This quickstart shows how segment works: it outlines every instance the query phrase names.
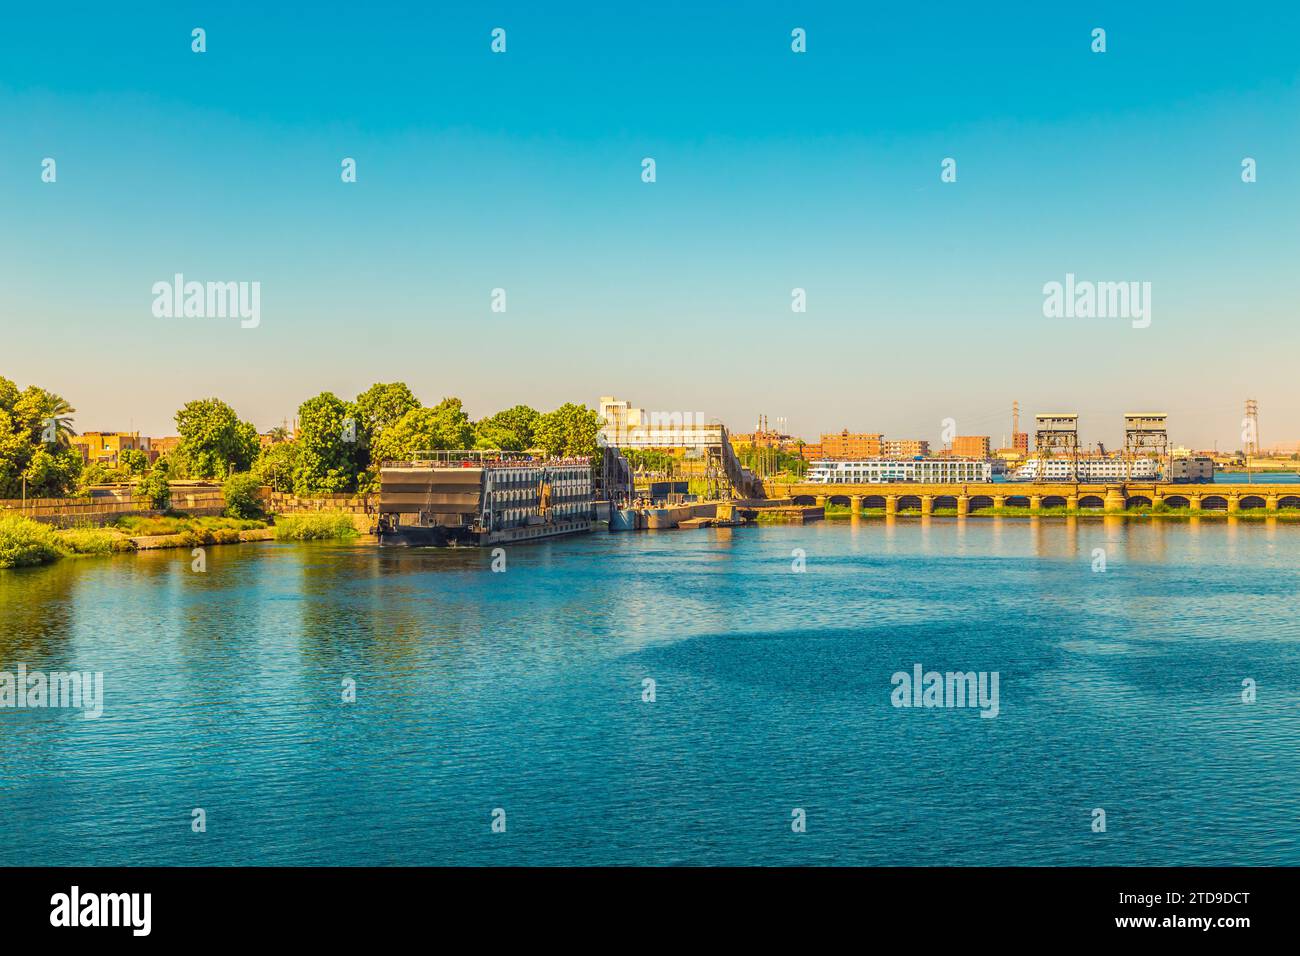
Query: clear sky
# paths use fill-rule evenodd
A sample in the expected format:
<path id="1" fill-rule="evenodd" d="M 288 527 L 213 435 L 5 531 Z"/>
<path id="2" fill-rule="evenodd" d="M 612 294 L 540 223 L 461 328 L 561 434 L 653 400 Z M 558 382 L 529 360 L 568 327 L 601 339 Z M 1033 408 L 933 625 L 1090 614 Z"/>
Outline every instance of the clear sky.
<path id="1" fill-rule="evenodd" d="M 79 408 L 78 427 L 173 434 L 173 411 L 190 398 L 220 395 L 262 430 L 292 415 L 300 401 L 325 389 L 348 398 L 375 381 L 405 380 L 426 403 L 458 394 L 475 417 L 521 401 L 542 408 L 614 394 L 650 409 L 699 411 L 746 431 L 761 412 L 807 438 L 841 427 L 938 441 L 943 418 L 997 441 L 1010 430 L 1009 409 L 1079 411 L 1084 441 L 1117 442 L 1123 410 L 1167 410 L 1176 443 L 1237 448 L 1244 399 L 1259 399 L 1263 443 L 1300 440 L 1295 362 L 1300 344 L 1300 4 L 969 3 L 333 4 L 72 4 L 8 8 L 0 54 L 0 375 L 57 390 Z M 261 281 L 261 326 L 242 330 L 235 319 L 155 318 L 151 287 L 178 272 L 197 281 Z M 1045 319 L 1041 287 L 1072 272 L 1082 279 L 1152 283 L 1150 328 L 1121 319 Z M 808 312 L 791 312 L 791 288 L 807 289 Z M 492 28 L 507 29 L 507 53 L 490 52 Z M 792 28 L 806 28 L 808 53 L 790 51 Z M 356 158 L 358 182 L 340 182 L 342 158 Z M 206 28 L 208 52 L 191 53 L 192 28 Z M 507 289 L 507 312 L 490 311 L 491 289 Z M 939 181 L 944 157 L 957 159 L 957 182 Z M 1241 182 L 1242 158 L 1257 160 L 1258 182 Z M 42 158 L 56 158 L 57 183 L 41 182 Z M 1091 53 L 1093 27 L 1106 29 L 1107 53 Z M 657 183 L 641 182 L 642 158 L 656 159 Z"/>

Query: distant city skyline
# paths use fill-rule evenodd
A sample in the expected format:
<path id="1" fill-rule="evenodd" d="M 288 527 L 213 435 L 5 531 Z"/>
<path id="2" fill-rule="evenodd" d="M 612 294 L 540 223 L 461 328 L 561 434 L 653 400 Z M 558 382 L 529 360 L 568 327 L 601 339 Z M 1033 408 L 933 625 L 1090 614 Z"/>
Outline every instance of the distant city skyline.
<path id="1" fill-rule="evenodd" d="M 946 443 L 942 437 L 944 423 L 941 419 L 929 426 L 892 429 L 880 427 L 880 421 L 891 416 L 886 412 L 832 428 L 801 431 L 787 422 L 780 430 L 812 445 L 821 435 L 843 432 L 879 432 L 887 439 L 917 439 L 929 441 L 932 451 L 942 450 Z M 1079 440 L 1083 449 L 1102 443 L 1109 452 L 1122 448 L 1124 412 L 1164 410 L 1124 406 L 1121 410 L 1095 415 L 1080 415 Z M 1010 405 L 1004 411 L 954 416 L 958 436 L 988 436 L 994 449 L 1013 445 Z M 721 421 L 733 435 L 753 432 L 758 424 L 758 413 L 747 421 L 731 421 L 701 409 L 673 409 L 645 405 L 614 390 L 611 394 L 653 413 L 684 416 L 688 421 Z M 139 432 L 142 436 L 158 438 L 177 434 L 172 417 L 154 415 L 142 420 L 166 418 L 167 424 L 159 428 L 142 427 L 135 419 L 126 423 L 79 426 L 78 432 Z M 1201 450 L 1216 448 L 1223 453 L 1243 449 L 1240 426 L 1244 413 L 1244 402 L 1233 427 L 1237 430 L 1233 440 L 1202 444 L 1181 439 L 1179 423 L 1172 416 L 1169 424 L 1170 447 L 1183 446 Z M 570 397 L 542 404 L 504 399 L 479 409 L 466 406 L 471 418 L 476 420 L 516 404 L 529 404 L 543 412 L 571 400 L 598 410 L 597 398 Z M 282 425 L 293 426 L 298 405 L 290 413 L 271 420 L 259 420 L 243 413 L 237 396 L 219 394 L 214 396 L 196 395 L 191 398 L 217 397 L 232 405 L 242 418 L 253 422 L 260 434 Z M 1300 450 L 1300 441 L 1291 437 L 1269 436 L 1267 408 L 1261 411 L 1262 449 L 1282 448 L 1289 452 Z M 1029 408 L 1021 401 L 1020 430 L 1028 434 L 1031 449 L 1034 441 L 1034 415 L 1049 408 L 1056 412 L 1068 407 L 1059 403 Z M 412 385 L 418 397 L 429 406 L 447 396 L 424 395 Z M 766 415 L 769 431 L 777 431 L 776 415 Z M 73 425 L 94 418 L 79 410 Z M 352 400 L 356 394 L 334 393 L 344 400 Z M 20 386 L 35 384 L 50 387 L 47 383 L 18 382 Z M 1004 428 L 995 425 L 999 416 L 1005 420 Z"/>
<path id="2" fill-rule="evenodd" d="M 75 428 L 170 435 L 181 404 L 215 394 L 264 432 L 325 389 L 349 400 L 376 381 L 406 381 L 426 404 L 455 394 L 475 419 L 520 402 L 545 409 L 610 393 L 650 409 L 698 411 L 748 432 L 762 413 L 805 440 L 845 428 L 938 442 L 944 418 L 956 419 L 958 433 L 1010 438 L 1010 411 L 1077 411 L 1083 442 L 1119 446 L 1123 411 L 1166 411 L 1174 444 L 1239 449 L 1245 399 L 1259 400 L 1263 446 L 1300 440 L 1294 356 L 1299 348 L 1300 94 L 1294 52 L 1300 8 L 1267 3 L 1248 24 L 1207 2 L 1170 13 L 1102 2 L 1085 10 L 887 9 L 754 3 L 743 16 L 674 2 L 643 8 L 545 11 L 507 2 L 488 12 L 318 5 L 310 13 L 253 7 L 112 9 L 72 3 L 76 29 L 38 8 L 13 11 L 0 41 L 1 376 L 57 391 L 78 409 Z M 260 321 L 155 316 L 153 287 L 179 274 L 201 282 L 260 282 Z M 1149 327 L 1118 318 L 1045 318 L 1044 285 L 1067 280 L 1150 283 Z M 507 53 L 490 52 L 494 27 L 508 30 Z M 791 52 L 792 28 L 807 30 L 807 53 Z M 191 52 L 192 28 L 206 29 L 207 52 Z M 1107 52 L 1091 52 L 1093 28 L 1107 30 Z M 343 160 L 356 160 L 356 183 L 341 180 Z M 507 311 L 492 312 L 494 289 L 507 291 Z M 794 289 L 806 292 L 807 312 L 791 311 Z M 642 182 L 644 158 L 655 159 L 656 182 Z M 1256 162 L 1257 182 L 1242 182 L 1244 159 Z M 57 180 L 41 181 L 46 158 L 57 161 Z M 956 182 L 939 178 L 947 158 L 956 160 Z"/>

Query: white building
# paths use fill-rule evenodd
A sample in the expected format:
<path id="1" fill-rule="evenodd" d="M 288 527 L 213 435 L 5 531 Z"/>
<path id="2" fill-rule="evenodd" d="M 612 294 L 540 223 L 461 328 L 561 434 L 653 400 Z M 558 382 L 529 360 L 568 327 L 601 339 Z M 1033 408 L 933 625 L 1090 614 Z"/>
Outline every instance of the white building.
<path id="1" fill-rule="evenodd" d="M 604 443 L 613 447 L 639 449 L 718 448 L 722 445 L 723 426 L 719 423 L 709 423 L 702 412 L 662 411 L 647 411 L 610 396 L 601 396 L 598 411 L 605 421 L 601 434 Z"/>
<path id="2" fill-rule="evenodd" d="M 936 483 L 987 482 L 992 481 L 992 463 L 983 460 L 950 458 L 908 460 L 884 459 L 856 460 L 816 460 L 810 463 L 807 482 L 834 484 L 907 482 Z"/>

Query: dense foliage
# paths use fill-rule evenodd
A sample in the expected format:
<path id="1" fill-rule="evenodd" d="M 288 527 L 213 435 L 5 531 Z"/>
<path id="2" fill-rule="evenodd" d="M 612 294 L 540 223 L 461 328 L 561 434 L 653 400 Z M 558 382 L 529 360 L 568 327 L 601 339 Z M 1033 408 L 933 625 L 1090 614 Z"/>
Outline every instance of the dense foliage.
<path id="1" fill-rule="evenodd" d="M 259 517 L 263 512 L 260 490 L 261 484 L 253 474 L 245 473 L 230 476 L 223 484 L 223 492 L 226 506 L 224 513 L 227 517 L 247 519 Z"/>
<path id="2" fill-rule="evenodd" d="M 248 470 L 258 455 L 260 441 L 252 423 L 240 420 L 231 406 L 216 398 L 190 401 L 178 411 L 175 417 L 181 441 L 172 458 L 172 472 L 176 477 L 200 479 L 224 478 L 231 474 Z"/>
<path id="3" fill-rule="evenodd" d="M 70 437 L 76 435 L 71 426 L 71 416 L 76 412 L 62 397 L 32 385 L 20 391 L 12 381 L 0 376 L 0 498 L 19 498 L 25 486 L 27 498 L 61 497 L 71 494 L 76 488 L 82 468 L 81 453 L 70 444 Z"/>
<path id="4" fill-rule="evenodd" d="M 49 526 L 18 515 L 0 514 L 0 569 L 36 565 L 55 560 L 62 553 L 54 529 Z"/>

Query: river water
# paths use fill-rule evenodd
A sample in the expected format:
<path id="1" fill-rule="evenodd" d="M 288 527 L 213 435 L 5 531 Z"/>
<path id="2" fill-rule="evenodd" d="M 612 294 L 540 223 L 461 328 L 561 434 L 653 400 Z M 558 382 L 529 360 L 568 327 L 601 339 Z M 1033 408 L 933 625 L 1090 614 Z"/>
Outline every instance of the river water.
<path id="1" fill-rule="evenodd" d="M 502 574 L 481 551 L 380 551 L 367 544 L 257 544 L 208 548 L 206 572 L 193 571 L 188 550 L 67 561 L 41 569 L 0 572 L 0 670 L 103 672 L 105 707 L 97 720 L 70 709 L 0 709 L 0 864 L 1300 864 L 1300 525 L 1228 520 L 1154 521 L 1100 519 L 916 518 L 584 537 L 510 548 Z M 928 671 L 998 674 L 997 717 L 973 707 L 894 707 L 892 674 Z M 1255 701 L 1243 702 L 1243 681 L 1255 682 Z M 194 832 L 194 810 L 202 809 L 207 831 Z"/>

